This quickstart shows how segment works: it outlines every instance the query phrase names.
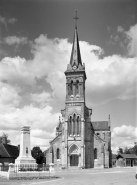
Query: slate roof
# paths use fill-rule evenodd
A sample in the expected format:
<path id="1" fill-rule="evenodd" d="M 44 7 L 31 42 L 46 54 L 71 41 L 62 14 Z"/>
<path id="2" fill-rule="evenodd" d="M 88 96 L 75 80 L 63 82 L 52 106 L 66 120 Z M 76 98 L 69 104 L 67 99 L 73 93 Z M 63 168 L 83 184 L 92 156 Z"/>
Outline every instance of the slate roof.
<path id="1" fill-rule="evenodd" d="M 17 146 L 6 144 L 0 144 L 0 157 L 9 158 L 11 157 L 16 158 L 19 156 L 19 151 Z"/>
<path id="2" fill-rule="evenodd" d="M 61 133 L 58 135 L 49 142 L 51 143 L 58 139 L 60 135 L 61 137 L 62 133 Z"/>
<path id="3" fill-rule="evenodd" d="M 123 158 L 128 159 L 132 159 L 130 158 L 134 159 L 137 159 L 137 155 L 133 154 L 119 154 L 118 153 L 117 158 L 120 156 Z"/>
<path id="4" fill-rule="evenodd" d="M 109 121 L 95 121 L 93 122 L 92 123 L 93 127 L 95 131 L 107 130 L 111 130 L 110 129 L 108 122 Z"/>

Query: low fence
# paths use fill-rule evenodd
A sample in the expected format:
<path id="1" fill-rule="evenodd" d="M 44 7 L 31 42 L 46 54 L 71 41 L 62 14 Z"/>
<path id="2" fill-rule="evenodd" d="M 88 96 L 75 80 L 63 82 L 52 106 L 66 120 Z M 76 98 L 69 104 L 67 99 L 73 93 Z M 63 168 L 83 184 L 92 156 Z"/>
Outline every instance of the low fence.
<path id="1" fill-rule="evenodd" d="M 0 171 L 4 171 L 3 172 L 5 171 L 6 173 L 9 169 L 9 165 L 5 165 L 3 163 L 0 167 L 1 168 Z"/>
<path id="2" fill-rule="evenodd" d="M 43 164 L 34 165 L 32 164 L 18 164 L 20 165 L 17 164 L 15 165 L 14 166 L 14 172 L 36 172 L 45 171 L 49 171 L 49 165 Z"/>
<path id="3" fill-rule="evenodd" d="M 25 178 L 25 179 L 30 178 L 41 178 L 50 177 L 48 176 L 53 177 L 55 176 L 54 164 L 52 163 L 48 164 L 50 165 L 42 164 L 16 164 L 10 163 L 9 166 L 5 165 L 2 165 L 0 162 L 0 176 L 3 177 L 7 178 L 8 179 L 15 179 L 22 178 L 20 179 Z"/>

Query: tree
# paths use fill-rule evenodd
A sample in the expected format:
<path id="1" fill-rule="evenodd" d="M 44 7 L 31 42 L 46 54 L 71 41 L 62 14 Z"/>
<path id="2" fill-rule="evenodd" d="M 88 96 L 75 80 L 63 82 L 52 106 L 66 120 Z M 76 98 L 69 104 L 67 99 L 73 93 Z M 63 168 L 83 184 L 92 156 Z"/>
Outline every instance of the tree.
<path id="1" fill-rule="evenodd" d="M 40 148 L 41 147 L 36 146 L 35 148 L 34 146 L 31 152 L 33 158 L 36 159 L 36 163 L 39 164 L 43 164 L 44 160 L 44 155 Z"/>
<path id="2" fill-rule="evenodd" d="M 8 134 L 3 133 L 2 137 L 1 135 L 0 138 L 0 143 L 7 144 L 9 144 L 11 142 L 8 138 Z"/>
<path id="3" fill-rule="evenodd" d="M 130 153 L 132 154 L 136 154 L 137 156 L 137 145 L 133 146 L 135 147 L 129 149 Z"/>
<path id="4" fill-rule="evenodd" d="M 117 152 L 119 155 L 119 153 L 124 154 L 136 154 L 137 156 L 137 145 L 133 146 L 135 147 L 129 148 L 125 147 L 124 151 L 122 147 L 121 149 L 120 146 Z"/>
<path id="5" fill-rule="evenodd" d="M 136 144 L 133 148 L 134 154 L 136 154 L 137 156 L 137 146 Z"/>
<path id="6" fill-rule="evenodd" d="M 119 153 L 123 154 L 123 148 L 120 148 L 120 146 L 117 152 L 119 155 Z"/>
<path id="7" fill-rule="evenodd" d="M 124 154 L 130 154 L 131 153 L 129 148 L 125 147 L 124 152 Z"/>

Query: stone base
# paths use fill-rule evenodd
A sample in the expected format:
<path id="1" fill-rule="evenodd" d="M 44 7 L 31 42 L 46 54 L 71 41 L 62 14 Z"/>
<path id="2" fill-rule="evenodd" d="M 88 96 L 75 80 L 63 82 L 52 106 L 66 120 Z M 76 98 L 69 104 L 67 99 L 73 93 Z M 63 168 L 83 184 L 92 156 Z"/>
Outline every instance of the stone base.
<path id="1" fill-rule="evenodd" d="M 32 165 L 36 164 L 36 160 L 32 157 L 31 156 L 29 157 L 19 157 L 15 160 L 15 164 L 34 164 Z"/>
<path id="2" fill-rule="evenodd" d="M 37 178 L 36 179 L 40 178 L 38 179 L 44 178 L 42 179 L 48 178 L 48 179 L 52 177 L 55 177 L 55 173 L 54 173 L 47 171 L 44 171 L 40 172 L 22 172 L 12 173 L 4 172 L 7 173 L 7 176 L 5 176 L 7 179 L 12 180 L 22 180 L 27 179 L 25 180 L 30 179 L 35 178 L 33 179 Z"/>

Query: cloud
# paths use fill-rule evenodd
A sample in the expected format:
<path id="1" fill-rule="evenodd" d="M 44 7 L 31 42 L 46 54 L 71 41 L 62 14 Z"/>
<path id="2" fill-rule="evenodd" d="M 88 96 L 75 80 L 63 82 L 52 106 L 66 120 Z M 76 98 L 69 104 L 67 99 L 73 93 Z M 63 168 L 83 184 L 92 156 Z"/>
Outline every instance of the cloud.
<path id="1" fill-rule="evenodd" d="M 1 16 L 0 17 L 0 23 L 4 25 L 6 27 L 7 27 L 7 23 L 6 18 L 5 18 Z"/>
<path id="2" fill-rule="evenodd" d="M 39 146 L 42 151 L 45 151 L 49 146 L 49 140 L 44 138 L 43 140 L 43 138 L 31 137 L 31 148 L 36 147 L 34 146 Z"/>
<path id="3" fill-rule="evenodd" d="M 117 28 L 117 32 L 121 32 L 120 33 L 124 31 L 124 28 L 122 26 L 118 26 Z"/>
<path id="4" fill-rule="evenodd" d="M 130 29 L 126 31 L 122 26 L 118 26 L 117 29 L 117 33 L 121 34 L 121 38 L 123 38 L 123 44 L 121 40 L 120 43 L 122 47 L 125 45 L 127 46 L 128 55 L 131 56 L 136 57 L 137 55 L 137 24 L 134 25 L 129 28 Z"/>
<path id="5" fill-rule="evenodd" d="M 129 40 L 128 49 L 129 55 L 133 56 L 137 56 L 137 23 L 136 25 L 129 27 L 131 28 L 127 31 L 125 31 L 125 33 L 130 41 Z"/>
<path id="6" fill-rule="evenodd" d="M 53 72 L 60 72 L 64 73 L 64 72 L 66 69 L 67 63 L 69 63 L 70 54 L 71 46 L 67 39 L 59 39 L 57 38 L 53 39 L 49 39 L 48 40 L 47 35 L 41 35 L 36 39 L 35 39 L 34 43 L 32 46 L 32 51 L 30 51 L 34 54 L 34 58 L 32 61 L 32 66 L 31 66 L 35 73 L 38 78 L 40 78 L 46 75 L 48 75 L 52 73 Z M 36 67 L 37 65 L 37 69 Z"/>
<path id="7" fill-rule="evenodd" d="M 23 45 L 28 44 L 28 40 L 27 37 L 21 37 L 13 36 L 9 36 L 4 38 L 4 43 L 10 45 L 15 45 L 13 44 L 21 45 L 19 44 Z"/>
<path id="8" fill-rule="evenodd" d="M 110 39 L 108 42 L 108 44 L 115 45 L 117 44 L 118 45 L 126 51 L 126 55 L 136 57 L 137 55 L 137 24 L 134 25 L 129 28 L 129 30 L 126 30 L 122 27 L 124 26 L 118 26 L 115 34 L 111 34 Z M 110 33 L 110 30 L 109 31 Z"/>
<path id="9" fill-rule="evenodd" d="M 48 137 L 52 137 L 58 122 L 59 113 L 54 111 L 56 106 L 57 111 L 64 106 L 66 81 L 64 72 L 67 68 L 70 58 L 72 44 L 68 42 L 68 39 L 61 39 L 57 38 L 53 39 L 49 39 L 46 35 L 41 35 L 33 41 L 31 53 L 33 54 L 33 59 L 27 61 L 27 60 L 18 56 L 13 58 L 9 57 L 6 57 L 1 60 L 0 65 L 1 70 L 0 77 L 4 89 L 1 94 L 3 107 L 3 113 L 0 112 L 0 125 L 2 130 L 19 130 L 21 126 L 27 124 L 31 126 L 34 139 L 39 138 L 39 143 L 44 141 L 44 133 Z M 135 80 L 137 77 L 135 70 L 136 62 L 134 57 L 125 57 L 118 55 L 114 55 L 100 58 L 104 51 L 99 46 L 91 45 L 88 42 L 80 41 L 80 45 L 82 61 L 85 63 L 87 79 L 86 82 L 86 99 L 88 106 L 102 104 L 115 99 L 129 99 L 136 96 L 135 89 Z M 39 80 L 43 81 L 39 87 Z M 36 134 L 36 130 L 39 130 L 38 134 Z M 54 103 L 54 110 L 52 106 Z M 116 135 L 116 130 L 114 135 Z M 54 99 L 54 101 L 50 100 Z"/>
<path id="10" fill-rule="evenodd" d="M 18 89 L 20 88 L 10 86 L 9 84 L 0 82 L 1 89 L 0 90 L 0 106 L 5 105 L 7 105 L 11 107 L 12 106 L 17 107 L 21 101 L 22 98 L 20 98 L 22 97 L 18 95 L 20 94 L 18 94 L 20 90 Z"/>
<path id="11" fill-rule="evenodd" d="M 34 59 L 27 61 L 19 57 L 12 58 L 6 57 L 1 61 L 2 73 L 1 80 L 6 80 L 12 84 L 35 86 L 36 88 L 36 79 L 44 79 L 51 87 L 54 100 L 56 100 L 64 102 L 65 96 L 65 88 L 61 88 L 65 86 L 65 77 L 64 72 L 66 69 L 70 59 L 71 47 L 72 46 L 67 39 L 48 39 L 46 35 L 40 35 L 34 42 L 32 46 L 32 52 L 34 55 Z M 86 83 L 86 98 L 90 105 L 96 104 L 100 104 L 105 103 L 113 99 L 127 99 L 132 98 L 136 96 L 135 91 L 135 80 L 137 76 L 135 70 L 136 62 L 134 58 L 123 57 L 119 55 L 114 55 L 106 57 L 100 59 L 100 56 L 103 52 L 102 48 L 98 46 L 91 45 L 87 42 L 81 41 L 80 44 L 82 59 L 83 62 L 85 62 L 87 78 Z M 37 93 L 31 93 L 31 100 L 36 100 L 35 102 L 39 103 L 46 94 L 39 92 L 39 96 Z M 90 97 L 92 93 L 92 98 Z"/>
<path id="12" fill-rule="evenodd" d="M 42 106 L 44 106 L 51 101 L 53 101 L 53 99 L 51 95 L 52 94 L 44 91 L 40 93 L 38 93 L 30 94 L 30 97 L 32 101 L 37 103 L 41 105 Z"/>
<path id="13" fill-rule="evenodd" d="M 7 24 L 13 24 L 18 21 L 17 20 L 16 18 L 12 18 L 6 19 L 8 18 L 2 17 L 0 14 L 0 23 L 4 25 L 5 27 L 6 28 L 7 28 Z"/>
<path id="14" fill-rule="evenodd" d="M 6 56 L 7 55 L 6 50 L 5 52 L 2 48 L 0 51 L 0 59 Z"/>
<path id="15" fill-rule="evenodd" d="M 18 21 L 17 20 L 16 18 L 10 18 L 8 21 L 9 24 L 13 24 Z"/>
<path id="16" fill-rule="evenodd" d="M 110 39 L 108 43 L 114 45 L 115 45 L 115 44 L 120 42 L 120 37 L 117 35 L 112 35 L 111 34 Z"/>
<path id="17" fill-rule="evenodd" d="M 56 113 L 52 113 L 52 107 L 48 106 L 47 106 L 43 108 L 38 108 L 31 105 L 30 106 L 26 106 L 22 108 L 18 109 L 20 108 L 13 109 L 12 111 L 7 111 L 6 113 L 0 114 L 0 122 L 1 132 L 7 133 L 9 135 L 9 139 L 11 139 L 12 144 L 17 145 L 20 143 L 20 130 L 21 126 L 25 125 L 29 125 L 31 129 L 31 143 L 32 147 L 35 146 L 40 146 L 43 150 L 46 149 L 49 144 L 49 140 L 53 139 L 55 136 L 55 132 L 54 130 L 58 123 L 59 115 L 61 114 Z M 15 137 L 16 135 L 16 139 Z"/>
<path id="18" fill-rule="evenodd" d="M 35 129 L 31 131 L 31 136 L 33 137 L 47 139 L 53 139 L 55 137 L 54 133 L 50 133 L 46 132 L 46 130 Z"/>
<path id="19" fill-rule="evenodd" d="M 135 72 L 135 68 L 136 64 L 135 59 L 131 58 L 124 58 L 120 56 L 115 55 L 107 57 L 106 57 L 97 61 L 96 62 L 94 66 L 94 63 L 89 66 L 90 65 L 87 65 L 88 71 L 87 69 L 86 95 L 87 101 L 90 106 L 94 104 L 98 104 L 105 103 L 111 100 L 116 99 L 128 99 L 132 98 L 136 96 L 135 81 L 137 77 L 137 75 Z"/>
<path id="20" fill-rule="evenodd" d="M 7 57 L 3 58 L 0 63 L 0 78 L 2 81 L 5 80 L 10 84 L 18 84 L 20 87 L 21 83 L 23 85 L 28 85 L 32 86 L 35 85 L 36 82 L 34 73 L 31 70 L 31 68 L 29 68 L 29 62 L 27 61 L 23 58 L 21 58 L 18 56 L 13 58 Z"/>
<path id="21" fill-rule="evenodd" d="M 0 121 L 1 129 L 4 130 L 10 129 L 15 130 L 19 130 L 22 125 L 27 125 L 31 126 L 32 129 L 36 129 L 38 128 L 43 130 L 43 129 L 50 133 L 52 133 L 53 132 L 56 125 L 57 125 L 59 116 L 61 114 L 56 113 L 52 113 L 52 107 L 48 105 L 44 107 L 40 108 L 32 106 L 34 105 L 28 105 L 30 106 L 25 106 L 22 108 L 13 108 L 12 111 L 7 111 L 0 114 Z M 8 110 L 8 107 L 7 108 Z M 10 107 L 9 108 L 10 110 Z"/>
<path id="22" fill-rule="evenodd" d="M 119 147 L 123 148 L 123 150 L 126 146 L 127 147 L 129 148 L 134 146 L 134 142 L 136 141 L 137 137 L 137 128 L 130 125 L 129 126 L 123 125 L 120 127 L 115 127 L 112 132 L 112 149 L 115 154 L 117 152 Z"/>

